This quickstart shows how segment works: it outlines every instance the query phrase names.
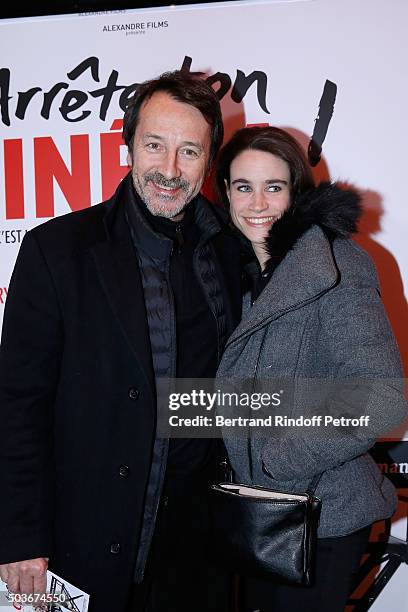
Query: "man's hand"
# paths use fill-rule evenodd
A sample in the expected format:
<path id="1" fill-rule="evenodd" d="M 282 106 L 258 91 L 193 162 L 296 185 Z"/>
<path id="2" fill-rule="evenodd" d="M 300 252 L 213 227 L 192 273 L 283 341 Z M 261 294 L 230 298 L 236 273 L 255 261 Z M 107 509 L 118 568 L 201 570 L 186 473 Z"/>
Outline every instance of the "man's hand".
<path id="1" fill-rule="evenodd" d="M 31 593 L 45 593 L 46 589 L 46 575 L 48 564 L 48 558 L 38 558 L 1 565 L 0 566 L 0 574 L 1 578 L 7 585 L 9 592 L 30 594 Z"/>

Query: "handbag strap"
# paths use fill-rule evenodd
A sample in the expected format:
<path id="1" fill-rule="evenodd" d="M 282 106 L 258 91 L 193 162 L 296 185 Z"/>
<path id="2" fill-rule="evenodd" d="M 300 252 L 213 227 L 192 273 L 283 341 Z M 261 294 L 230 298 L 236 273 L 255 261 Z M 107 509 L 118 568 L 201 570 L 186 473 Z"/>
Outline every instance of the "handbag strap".
<path id="1" fill-rule="evenodd" d="M 219 462 L 219 464 L 223 471 L 224 477 L 223 479 L 225 482 L 232 483 L 234 482 L 233 470 L 228 457 L 227 453 L 225 451 L 222 458 Z"/>
<path id="2" fill-rule="evenodd" d="M 224 470 L 225 476 L 225 481 L 230 483 L 234 482 L 233 474 L 233 470 L 231 465 L 227 454 L 225 453 L 220 464 Z M 323 472 L 315 475 L 309 484 L 307 489 L 307 493 L 314 497 L 314 495 L 317 487 L 323 474 Z"/>
<path id="3" fill-rule="evenodd" d="M 317 487 L 318 484 L 323 474 L 323 472 L 320 473 L 314 476 L 309 485 L 307 489 L 307 493 L 311 494 L 313 496 Z"/>

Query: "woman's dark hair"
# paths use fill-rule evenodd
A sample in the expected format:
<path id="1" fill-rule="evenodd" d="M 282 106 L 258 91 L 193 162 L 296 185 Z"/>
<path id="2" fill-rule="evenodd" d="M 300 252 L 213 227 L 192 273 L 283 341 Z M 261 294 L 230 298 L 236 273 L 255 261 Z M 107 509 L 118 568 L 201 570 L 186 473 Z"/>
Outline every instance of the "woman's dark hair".
<path id="1" fill-rule="evenodd" d="M 292 201 L 300 194 L 314 186 L 314 182 L 311 170 L 305 154 L 298 143 L 287 131 L 274 127 L 249 127 L 238 130 L 221 150 L 218 161 L 215 180 L 216 184 L 216 191 L 219 202 L 229 209 L 229 204 L 224 179 L 230 184 L 230 168 L 233 161 L 239 154 L 246 150 L 257 150 L 273 154 L 286 162 L 289 166 L 291 182 L 291 195 Z"/>
<path id="2" fill-rule="evenodd" d="M 144 102 L 149 100 L 155 92 L 164 92 L 169 94 L 173 99 L 192 106 L 199 110 L 211 128 L 211 140 L 209 164 L 214 160 L 222 143 L 224 132 L 220 105 L 217 95 L 210 85 L 204 79 L 187 72 L 175 71 L 165 73 L 155 79 L 147 81 L 139 85 L 135 93 L 129 103 L 125 112 L 123 126 L 123 138 L 130 152 L 132 152 L 134 136 L 138 121 L 140 110 Z"/>

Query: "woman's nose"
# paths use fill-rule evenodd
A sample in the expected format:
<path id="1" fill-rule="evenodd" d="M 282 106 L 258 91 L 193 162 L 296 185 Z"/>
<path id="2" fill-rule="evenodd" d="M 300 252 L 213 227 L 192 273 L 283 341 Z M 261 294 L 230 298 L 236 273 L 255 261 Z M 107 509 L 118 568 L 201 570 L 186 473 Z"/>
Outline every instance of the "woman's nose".
<path id="1" fill-rule="evenodd" d="M 253 192 L 249 207 L 251 211 L 252 210 L 259 213 L 265 211 L 268 207 L 268 203 L 263 192 Z"/>

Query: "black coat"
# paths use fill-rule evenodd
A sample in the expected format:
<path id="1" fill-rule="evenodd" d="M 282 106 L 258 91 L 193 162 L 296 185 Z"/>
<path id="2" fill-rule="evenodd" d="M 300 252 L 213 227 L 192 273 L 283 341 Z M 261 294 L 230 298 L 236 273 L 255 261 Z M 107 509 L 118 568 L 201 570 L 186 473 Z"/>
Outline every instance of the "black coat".
<path id="1" fill-rule="evenodd" d="M 0 564 L 43 556 L 50 557 L 50 569 L 91 594 L 92 610 L 99 612 L 119 612 L 123 609 L 133 573 L 154 435 L 155 407 L 154 381 L 142 285 L 124 209 L 124 181 L 110 201 L 52 220 L 27 233 L 21 247 L 11 282 L 5 311 L 0 358 L 0 420 L 2 435 L 0 450 Z M 224 277 L 221 281 L 228 309 L 230 324 L 240 316 L 240 286 L 237 247 L 234 238 L 223 232 L 212 239 Z"/>

